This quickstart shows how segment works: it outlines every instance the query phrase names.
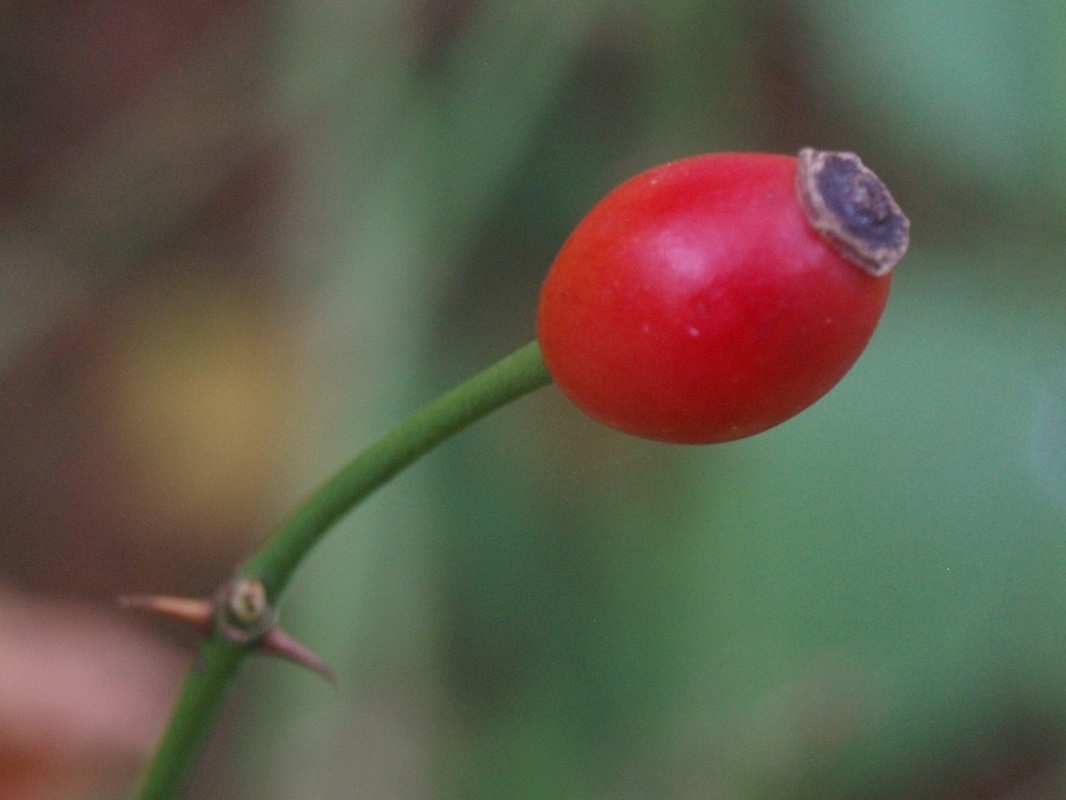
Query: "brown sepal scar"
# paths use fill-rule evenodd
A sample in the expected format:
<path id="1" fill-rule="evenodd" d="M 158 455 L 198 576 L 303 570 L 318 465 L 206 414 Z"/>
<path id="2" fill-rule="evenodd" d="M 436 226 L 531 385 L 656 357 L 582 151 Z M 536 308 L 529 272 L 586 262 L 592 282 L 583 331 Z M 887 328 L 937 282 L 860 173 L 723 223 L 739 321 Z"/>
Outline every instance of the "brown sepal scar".
<path id="1" fill-rule="evenodd" d="M 909 246 L 909 222 L 885 185 L 854 153 L 825 151 L 805 147 L 798 153 L 796 186 L 798 197 L 809 223 L 847 261 L 875 277 L 887 275 L 904 256 Z"/>
<path id="2" fill-rule="evenodd" d="M 253 578 L 235 578 L 223 584 L 213 598 L 190 598 L 156 595 L 131 595 L 118 598 L 121 605 L 126 608 L 149 611 L 176 619 L 194 627 L 205 637 L 217 630 L 228 640 L 290 661 L 311 670 L 336 686 L 336 676 L 320 657 L 277 625 L 277 615 L 267 602 L 266 591 L 261 582 Z"/>

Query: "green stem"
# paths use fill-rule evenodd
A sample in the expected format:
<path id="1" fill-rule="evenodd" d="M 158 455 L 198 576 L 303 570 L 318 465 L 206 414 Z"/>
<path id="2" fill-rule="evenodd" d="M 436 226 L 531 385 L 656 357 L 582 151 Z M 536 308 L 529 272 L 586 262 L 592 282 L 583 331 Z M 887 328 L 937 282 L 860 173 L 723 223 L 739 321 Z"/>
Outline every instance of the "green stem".
<path id="1" fill-rule="evenodd" d="M 242 657 L 247 653 L 245 648 L 216 636 L 204 643 L 196 665 L 190 670 L 166 731 L 144 778 L 139 798 L 143 800 L 166 800 L 177 797 L 194 762 L 201 751 L 217 719 Z"/>
<path id="2" fill-rule="evenodd" d="M 411 415 L 360 454 L 321 486 L 244 566 L 241 574 L 261 579 L 274 604 L 305 556 L 337 520 L 388 480 L 454 434 L 497 409 L 551 382 L 536 340 L 524 346 Z M 168 800 L 177 796 L 214 723 L 240 663 L 250 649 L 215 635 L 204 644 L 198 664 L 189 674 L 167 730 L 141 787 L 140 800 Z"/>

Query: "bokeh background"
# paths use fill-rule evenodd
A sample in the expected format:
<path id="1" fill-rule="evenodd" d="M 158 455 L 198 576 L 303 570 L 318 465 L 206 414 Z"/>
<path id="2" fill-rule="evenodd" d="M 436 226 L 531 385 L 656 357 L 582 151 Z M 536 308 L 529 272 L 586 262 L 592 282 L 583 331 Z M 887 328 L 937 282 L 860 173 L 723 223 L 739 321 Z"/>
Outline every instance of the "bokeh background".
<path id="1" fill-rule="evenodd" d="M 431 455 L 342 522 L 301 571 L 283 606 L 284 622 L 341 674 L 338 690 L 286 664 L 252 659 L 190 789 L 190 798 L 621 798 L 759 800 L 786 798 L 1048 798 L 1066 795 L 1066 6 L 1060 2 L 804 0 L 559 0 L 7 1 L 0 20 L 0 796 L 19 799 L 121 797 L 155 742 L 195 643 L 185 631 L 114 608 L 123 592 L 210 593 L 317 482 L 410 410 L 532 338 L 538 284 L 565 234 L 595 200 L 628 175 L 664 160 L 711 150 L 853 149 L 884 178 L 912 220 L 913 241 L 879 332 L 855 370 L 824 400 L 795 420 L 752 440 L 704 449 L 641 442 L 596 426 L 548 388 L 498 413 Z"/>

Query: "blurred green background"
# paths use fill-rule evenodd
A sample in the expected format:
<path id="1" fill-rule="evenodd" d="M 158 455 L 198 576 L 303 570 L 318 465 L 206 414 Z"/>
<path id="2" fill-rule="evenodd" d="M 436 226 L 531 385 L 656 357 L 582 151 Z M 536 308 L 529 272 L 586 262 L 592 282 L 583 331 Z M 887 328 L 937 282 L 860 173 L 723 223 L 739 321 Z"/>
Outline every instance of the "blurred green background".
<path id="1" fill-rule="evenodd" d="M 339 690 L 286 666 L 257 659 L 246 669 L 192 798 L 1034 798 L 1066 795 L 1066 5 L 1059 2 L 797 1 L 395 0 L 138 4 L 97 0 L 82 5 L 13 3 L 0 13 L 1 367 L 0 578 L 33 595 L 100 605 L 126 591 L 209 592 L 323 477 L 413 408 L 532 338 L 537 288 L 560 242 L 588 207 L 626 176 L 664 160 L 713 150 L 853 149 L 884 179 L 912 220 L 912 245 L 877 336 L 851 375 L 812 410 L 761 437 L 712 449 L 640 442 L 594 425 L 549 388 L 502 411 L 430 456 L 341 523 L 301 572 L 283 607 L 287 628 L 316 648 L 342 677 Z"/>

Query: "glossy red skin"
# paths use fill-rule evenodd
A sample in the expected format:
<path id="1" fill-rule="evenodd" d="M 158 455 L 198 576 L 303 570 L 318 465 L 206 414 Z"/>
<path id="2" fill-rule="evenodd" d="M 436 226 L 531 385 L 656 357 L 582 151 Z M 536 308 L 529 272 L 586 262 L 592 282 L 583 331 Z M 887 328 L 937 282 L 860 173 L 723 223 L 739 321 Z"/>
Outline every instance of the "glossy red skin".
<path id="1" fill-rule="evenodd" d="M 592 209 L 565 242 L 545 279 L 538 308 L 538 337 L 548 369 L 562 392 L 594 419 L 631 434 L 669 442 L 714 443 L 747 437 L 783 422 L 819 399 L 844 376 L 868 344 L 888 299 L 892 276 L 873 277 L 845 260 L 808 224 L 795 191 L 796 158 L 752 153 L 724 153 L 694 157 L 653 168 L 623 183 Z"/>

